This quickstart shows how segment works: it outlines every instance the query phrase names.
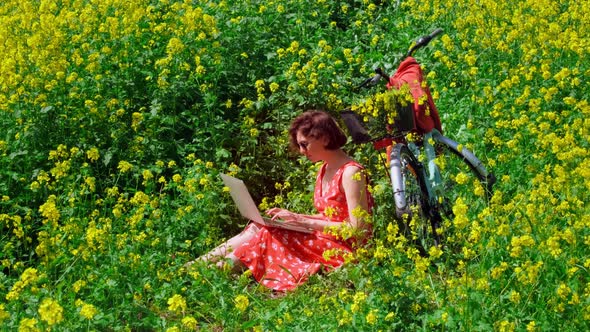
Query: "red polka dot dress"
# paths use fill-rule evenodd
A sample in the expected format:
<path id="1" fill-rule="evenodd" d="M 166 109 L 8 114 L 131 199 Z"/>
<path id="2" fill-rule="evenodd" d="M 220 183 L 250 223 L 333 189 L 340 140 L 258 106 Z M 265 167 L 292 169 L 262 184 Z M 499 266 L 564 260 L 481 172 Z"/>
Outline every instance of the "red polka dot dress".
<path id="1" fill-rule="evenodd" d="M 352 243 L 318 231 L 310 234 L 272 227 L 262 227 L 258 233 L 249 241 L 237 248 L 234 253 L 252 272 L 256 280 L 263 285 L 269 288 L 280 291 L 291 290 L 306 281 L 308 277 L 323 268 L 329 270 L 341 266 L 344 262 L 342 255 L 328 255 L 328 260 L 323 255 L 326 250 L 349 253 L 353 252 Z M 327 187 L 326 192 L 322 192 L 322 181 L 327 164 L 323 164 L 317 176 L 314 195 L 314 204 L 317 210 L 328 220 L 336 223 L 343 222 L 349 215 L 346 199 L 341 185 L 344 169 L 349 166 L 363 167 L 353 161 L 342 166 L 335 174 Z M 367 190 L 368 199 L 371 208 L 372 200 Z"/>

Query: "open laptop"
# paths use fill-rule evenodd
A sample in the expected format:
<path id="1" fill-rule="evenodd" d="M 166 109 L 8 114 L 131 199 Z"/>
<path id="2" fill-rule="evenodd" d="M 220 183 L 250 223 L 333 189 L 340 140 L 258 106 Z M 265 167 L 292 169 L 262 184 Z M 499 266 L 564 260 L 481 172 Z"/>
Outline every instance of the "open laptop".
<path id="1" fill-rule="evenodd" d="M 307 233 L 313 233 L 312 229 L 286 223 L 286 222 L 262 217 L 262 216 L 243 181 L 234 177 L 224 174 L 220 174 L 223 181 L 226 186 L 229 187 L 231 196 L 238 208 L 242 216 L 247 219 L 262 225 L 287 229 Z"/>

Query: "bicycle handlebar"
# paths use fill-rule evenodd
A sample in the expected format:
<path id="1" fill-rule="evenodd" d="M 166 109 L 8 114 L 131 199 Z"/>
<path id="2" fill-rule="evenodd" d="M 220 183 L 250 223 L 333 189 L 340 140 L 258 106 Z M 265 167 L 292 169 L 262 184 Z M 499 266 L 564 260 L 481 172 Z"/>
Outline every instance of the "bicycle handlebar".
<path id="1" fill-rule="evenodd" d="M 388 81 L 389 80 L 389 76 L 383 72 L 384 71 L 380 68 L 376 68 L 375 71 L 376 75 L 363 81 L 358 87 L 359 88 L 367 87 L 371 87 L 377 84 L 382 78 Z"/>
<path id="2" fill-rule="evenodd" d="M 430 41 L 438 35 L 444 31 L 440 28 L 436 28 L 431 34 L 420 37 L 416 42 L 416 44 L 406 53 L 405 57 L 411 56 L 416 50 L 427 45 Z"/>
<path id="3" fill-rule="evenodd" d="M 429 44 L 430 41 L 443 32 L 439 27 L 429 34 L 430 35 L 421 36 L 405 55 L 404 58 L 411 56 L 416 50 Z M 357 88 L 371 87 L 377 84 L 382 78 L 389 81 L 389 76 L 383 72 L 382 68 L 376 68 L 375 70 L 376 74 L 372 77 L 367 79 L 360 84 Z"/>

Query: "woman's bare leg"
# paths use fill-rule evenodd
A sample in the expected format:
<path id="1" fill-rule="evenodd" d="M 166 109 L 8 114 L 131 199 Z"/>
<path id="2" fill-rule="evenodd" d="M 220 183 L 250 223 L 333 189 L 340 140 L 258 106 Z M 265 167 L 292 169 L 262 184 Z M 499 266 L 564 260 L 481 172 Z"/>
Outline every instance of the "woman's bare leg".
<path id="1" fill-rule="evenodd" d="M 216 264 L 217 267 L 223 269 L 226 264 L 226 260 L 230 260 L 232 263 L 231 269 L 232 273 L 237 273 L 241 272 L 245 269 L 247 268 L 239 259 L 233 252 L 231 252 L 225 256 L 225 260 L 219 260 Z"/>
<path id="2" fill-rule="evenodd" d="M 238 263 L 239 259 L 233 254 L 234 249 L 245 243 L 255 236 L 259 231 L 261 229 L 252 223 L 243 231 L 239 234 L 233 237 L 227 241 L 215 248 L 206 254 L 201 256 L 198 258 L 185 264 L 185 266 L 189 266 L 197 261 L 202 260 L 200 261 L 217 262 L 225 258 L 231 259 L 234 263 Z M 223 262 L 219 262 L 218 266 L 223 265 Z"/>

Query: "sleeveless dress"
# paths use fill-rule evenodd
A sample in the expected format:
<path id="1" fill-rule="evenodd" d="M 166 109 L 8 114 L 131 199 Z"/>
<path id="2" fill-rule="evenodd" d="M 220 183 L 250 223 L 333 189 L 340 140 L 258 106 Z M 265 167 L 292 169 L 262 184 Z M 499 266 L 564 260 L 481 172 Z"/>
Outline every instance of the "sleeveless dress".
<path id="1" fill-rule="evenodd" d="M 261 229 L 252 239 L 235 249 L 234 254 L 241 262 L 251 270 L 254 277 L 259 283 L 273 290 L 281 291 L 292 290 L 307 280 L 309 276 L 318 272 L 323 268 L 328 271 L 341 266 L 344 262 L 342 255 L 326 255 L 328 259 L 323 256 L 324 252 L 328 250 L 347 253 L 353 253 L 353 241 L 346 241 L 320 231 L 312 233 L 305 233 L 278 228 L 257 226 Z M 342 177 L 345 168 L 352 165 L 362 169 L 361 165 L 356 162 L 352 161 L 339 168 L 327 186 L 326 192 L 322 192 L 322 182 L 327 164 L 322 165 L 316 179 L 314 198 L 314 206 L 326 220 L 336 223 L 342 222 L 349 217 L 345 194 L 341 189 Z M 370 193 L 366 190 L 370 210 L 373 203 Z"/>

